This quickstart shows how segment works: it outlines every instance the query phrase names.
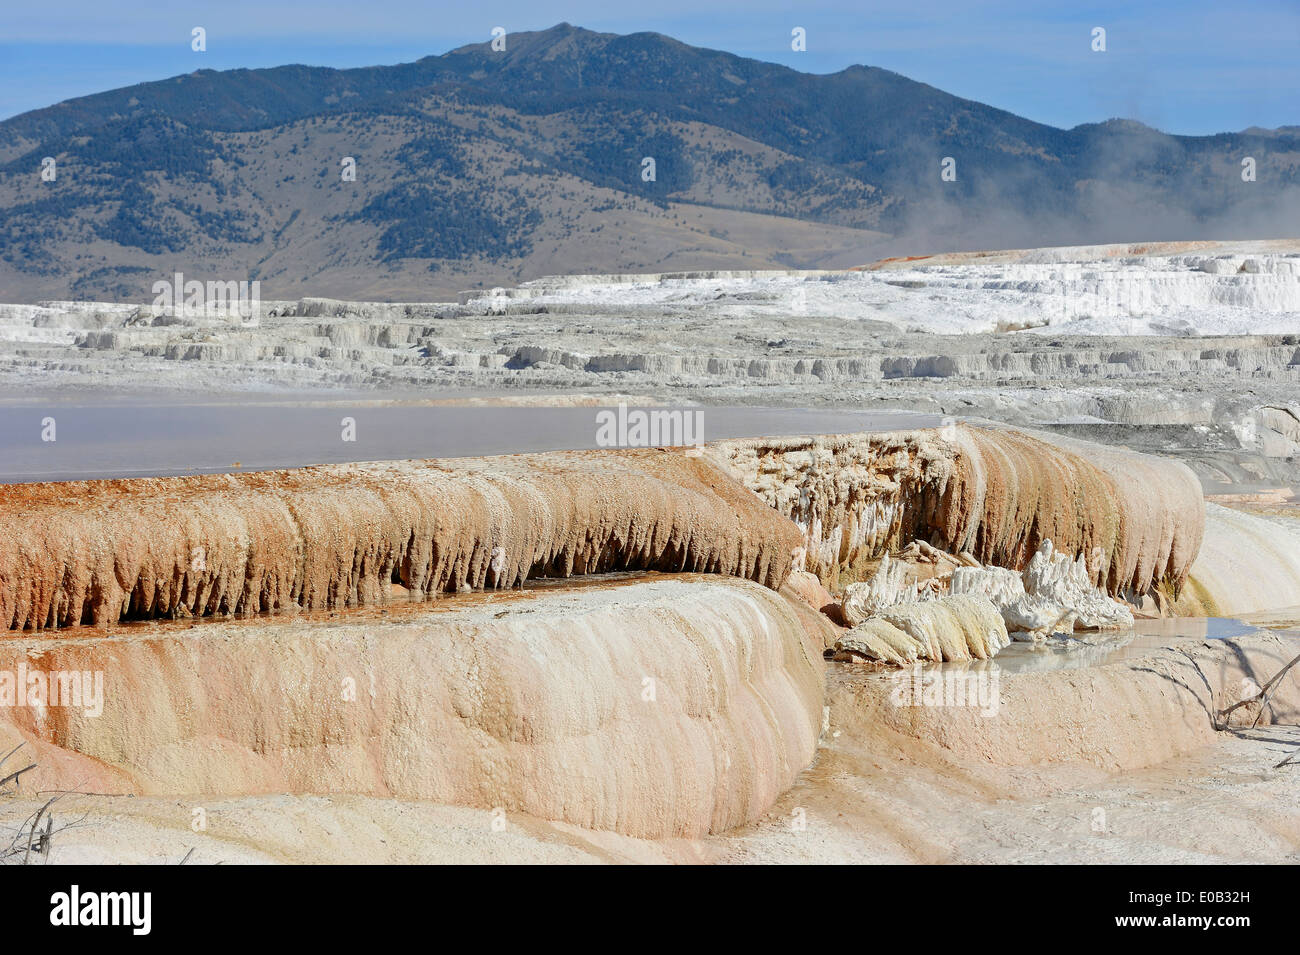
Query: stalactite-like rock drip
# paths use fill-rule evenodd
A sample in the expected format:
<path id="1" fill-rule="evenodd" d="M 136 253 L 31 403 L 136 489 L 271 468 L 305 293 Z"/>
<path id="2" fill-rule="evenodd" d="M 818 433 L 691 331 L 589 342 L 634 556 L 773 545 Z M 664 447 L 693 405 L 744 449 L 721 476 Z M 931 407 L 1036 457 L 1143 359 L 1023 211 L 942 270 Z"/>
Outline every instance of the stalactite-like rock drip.
<path id="1" fill-rule="evenodd" d="M 796 523 L 805 534 L 806 566 L 833 589 L 866 577 L 869 565 L 916 538 L 953 553 L 969 552 L 982 563 L 1022 570 L 1045 539 L 1070 556 L 1084 555 L 1090 579 L 1112 593 L 1145 592 L 1164 578 L 1180 585 L 1196 555 L 1204 529 L 1204 506 L 1197 478 L 1181 463 L 1075 441 L 1004 429 L 984 430 L 964 426 L 911 432 L 724 441 L 710 446 L 709 451 L 732 475 Z"/>
<path id="2" fill-rule="evenodd" d="M 526 577 L 586 574 L 627 568 L 724 574 L 752 579 L 776 590 L 784 582 L 801 539 L 797 529 L 698 454 L 652 449 L 604 452 L 572 452 L 426 462 L 352 464 L 244 474 L 0 486 L 0 623 L 11 629 L 36 629 L 144 618 L 349 607 L 383 602 L 396 582 L 421 595 L 472 588 L 515 586 Z"/>

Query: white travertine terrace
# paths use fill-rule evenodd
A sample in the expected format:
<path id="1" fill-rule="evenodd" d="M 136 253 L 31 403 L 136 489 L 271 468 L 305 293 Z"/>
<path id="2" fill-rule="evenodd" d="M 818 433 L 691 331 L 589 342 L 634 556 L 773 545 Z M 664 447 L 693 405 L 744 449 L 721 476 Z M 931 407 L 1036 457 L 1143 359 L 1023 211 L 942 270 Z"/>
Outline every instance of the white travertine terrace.
<path id="1" fill-rule="evenodd" d="M 575 309 L 600 303 L 626 307 L 671 310 L 710 305 L 729 315 L 832 315 L 845 320 L 887 320 L 900 327 L 940 334 L 985 332 L 1014 327 L 1071 330 L 1078 325 L 1091 334 L 1121 335 L 1182 333 L 1239 334 L 1295 331 L 1300 321 L 1300 244 L 1280 242 L 1164 243 L 1141 246 L 1069 247 L 987 253 L 957 253 L 892 260 L 850 271 L 774 272 L 710 272 L 669 274 L 568 276 L 540 279 L 512 289 L 499 289 L 463 300 L 506 315 L 520 304 Z"/>
<path id="2" fill-rule="evenodd" d="M 1300 608 L 1300 521 L 1293 517 L 1256 514 L 1208 503 L 1206 507 L 1206 527 L 1205 540 L 1190 571 L 1181 607 L 1184 613 L 1217 616 L 1258 613 L 1275 610 Z"/>
<path id="3" fill-rule="evenodd" d="M 1122 383 L 1156 378 L 1175 388 L 1179 372 L 1293 379 L 1300 368 L 1300 243 L 1278 241 L 1094 247 L 933 256 L 837 272 L 736 272 L 557 277 L 466 295 L 457 303 L 347 302 L 309 298 L 293 302 L 264 302 L 253 324 L 220 309 L 180 312 L 142 303 L 49 302 L 38 305 L 0 305 L 0 380 L 109 385 L 118 388 L 166 386 L 207 389 L 332 386 L 379 388 L 428 385 L 600 388 L 610 382 L 694 392 L 732 385 L 794 388 L 804 394 L 831 384 L 839 390 L 916 378 L 998 383 L 1051 380 Z M 1108 394 L 1094 386 L 1086 397 L 1071 397 L 1077 412 L 1104 415 Z M 935 337 L 977 335 L 993 339 L 977 349 Z M 1081 336 L 1069 349 L 1054 348 L 1045 336 Z M 1043 333 L 1012 340 L 994 333 L 1023 328 Z M 1187 336 L 1264 336 L 1203 343 Z"/>

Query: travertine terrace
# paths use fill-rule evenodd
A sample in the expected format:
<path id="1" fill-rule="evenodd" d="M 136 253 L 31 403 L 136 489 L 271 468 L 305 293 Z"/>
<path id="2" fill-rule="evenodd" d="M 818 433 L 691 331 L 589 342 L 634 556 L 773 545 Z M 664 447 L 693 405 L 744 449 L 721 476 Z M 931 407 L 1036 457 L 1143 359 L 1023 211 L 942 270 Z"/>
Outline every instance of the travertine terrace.
<path id="1" fill-rule="evenodd" d="M 860 578 L 861 567 L 917 538 L 954 552 L 969 551 L 982 562 L 1021 570 L 1045 539 L 1071 555 L 1086 554 L 1094 582 L 1114 591 L 1146 592 L 1164 580 L 1180 586 L 1198 550 L 1205 520 L 1201 489 L 1190 469 L 1177 462 L 1006 430 L 991 431 L 955 426 L 937 431 L 865 436 L 836 436 L 719 442 L 711 451 L 733 475 L 798 524 L 806 536 L 807 566 L 829 584 Z"/>
<path id="2" fill-rule="evenodd" d="M 729 579 L 687 577 L 600 590 L 498 596 L 465 608 L 418 608 L 306 621 L 131 627 L 84 640 L 8 642 L 0 653 L 0 669 L 109 673 L 103 712 L 92 718 L 76 708 L 20 709 L 0 723 L 0 744 L 6 752 L 20 739 L 35 740 L 42 787 L 148 794 L 350 792 L 504 810 L 647 838 L 699 836 L 754 822 L 812 759 L 822 720 L 824 617 L 758 585 Z"/>
<path id="3" fill-rule="evenodd" d="M 478 459 L 336 466 L 240 475 L 18 485 L 0 487 L 0 532 L 9 545 L 0 557 L 0 617 L 10 629 L 38 629 L 146 618 L 351 607 L 384 601 L 394 585 L 418 595 L 515 586 L 530 578 L 637 569 L 736 575 L 779 589 L 798 555 L 828 585 L 914 539 L 924 539 L 999 566 L 1022 569 L 1045 538 L 1071 554 L 1087 553 L 1094 581 L 1117 591 L 1147 592 L 1163 581 L 1180 584 L 1200 542 L 1204 510 L 1194 478 L 1181 464 L 1122 454 L 1083 456 L 1016 432 L 955 428 L 945 431 L 719 443 L 705 448 L 558 453 Z M 1150 479 L 1165 485 L 1155 499 L 1140 492 Z"/>
<path id="4" fill-rule="evenodd" d="M 1215 504 L 1208 504 L 1205 541 L 1190 572 L 1189 584 L 1181 601 L 1182 613 L 1218 616 L 1261 613 L 1265 610 L 1300 609 L 1300 515 L 1254 514 Z"/>
<path id="5" fill-rule="evenodd" d="M 1221 712 L 1295 655 L 1296 635 L 1232 623 L 1231 640 L 1179 615 L 1270 614 L 1291 625 L 1300 594 L 1294 485 L 1300 448 L 1300 245 L 1278 242 L 1036 250 L 883 262 L 848 272 L 565 277 L 428 304 L 268 302 L 257 324 L 139 306 L 58 303 L 0 308 L 0 383 L 144 393 L 157 386 L 210 394 L 312 387 L 311 402 L 347 386 L 373 405 L 408 400 L 455 404 L 723 406 L 925 410 L 942 425 L 904 430 L 708 440 L 704 445 L 356 463 L 202 476 L 0 485 L 0 699 L 7 671 L 103 673 L 102 714 L 42 702 L 0 710 L 0 752 L 24 742 L 37 763 L 22 793 L 72 788 L 132 796 L 151 814 L 234 799 L 245 821 L 296 800 L 339 799 L 321 813 L 366 812 L 368 858 L 384 858 L 408 811 L 455 822 L 459 859 L 552 858 L 989 861 L 1032 815 L 1022 800 L 1089 799 L 1068 787 L 1168 768 L 1224 749 Z M 981 707 L 899 703 L 898 689 L 926 677 L 982 682 Z M 1266 706 L 1238 710 L 1244 722 L 1295 723 L 1300 689 L 1293 673 Z M 1240 734 L 1267 782 L 1285 727 L 1266 739 Z M 811 813 L 816 835 L 791 840 L 785 816 Z M 503 815 L 511 831 L 491 847 L 456 826 L 488 832 Z M 41 399 L 10 390 L 26 426 Z M 252 828 L 215 845 L 239 859 Z M 1255 827 L 1251 853 L 1276 835 L 1272 824 Z M 453 386 L 488 392 L 463 397 L 422 391 Z"/>
<path id="6" fill-rule="evenodd" d="M 238 475 L 16 485 L 0 487 L 0 615 L 11 629 L 58 627 L 144 618 L 351 607 L 387 600 L 392 584 L 422 596 L 488 587 L 508 590 L 530 577 L 589 574 L 630 568 L 718 573 L 749 578 L 776 589 L 784 581 L 800 539 L 797 529 L 729 479 L 699 453 L 652 449 L 338 466 Z"/>
<path id="7" fill-rule="evenodd" d="M 1157 243 L 924 256 L 881 262 L 856 270 L 808 272 L 709 272 L 555 277 L 506 288 L 466 292 L 459 302 L 372 303 L 311 299 L 262 303 L 256 322 L 218 311 L 164 309 L 145 304 L 70 302 L 0 306 L 0 384 L 22 395 L 46 386 L 67 395 L 95 387 L 125 394 L 168 389 L 190 393 L 345 387 L 387 394 L 453 388 L 519 395 L 558 391 L 624 395 L 677 404 L 883 409 L 900 408 L 1037 427 L 1180 457 L 1203 478 L 1217 481 L 1295 483 L 1300 436 L 1300 242 Z"/>

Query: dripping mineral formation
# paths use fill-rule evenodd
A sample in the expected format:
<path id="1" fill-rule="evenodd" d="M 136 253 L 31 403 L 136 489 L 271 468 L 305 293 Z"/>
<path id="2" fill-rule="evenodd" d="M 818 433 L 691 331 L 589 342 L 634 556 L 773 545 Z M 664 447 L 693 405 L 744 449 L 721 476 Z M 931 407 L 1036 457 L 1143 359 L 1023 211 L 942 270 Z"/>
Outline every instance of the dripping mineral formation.
<path id="1" fill-rule="evenodd" d="M 13 485 L 0 488 L 0 528 L 7 545 L 0 557 L 0 616 L 10 629 L 48 628 L 146 618 L 356 607 L 386 601 L 394 585 L 418 595 L 515 586 L 527 578 L 597 573 L 628 568 L 734 575 L 777 588 L 784 580 L 801 539 L 797 529 L 699 455 L 648 450 L 511 456 L 431 462 L 356 464 L 238 475 Z"/>
<path id="2" fill-rule="evenodd" d="M 39 629 L 147 618 L 355 607 L 385 601 L 395 585 L 417 595 L 515 586 L 525 579 L 633 569 L 738 575 L 777 590 L 798 558 L 831 587 L 914 539 L 973 555 L 982 563 L 1022 570 L 1046 538 L 1065 554 L 1087 554 L 1089 580 L 1119 595 L 1182 585 L 1203 534 L 1204 508 L 1195 478 L 1180 464 L 1118 452 L 1081 454 L 1017 432 L 953 428 L 941 431 L 716 443 L 705 448 L 556 453 L 423 462 L 342 465 L 241 475 L 11 485 L 0 488 L 0 617 L 10 629 Z M 1155 481 L 1163 488 L 1154 501 L 1144 488 Z"/>
<path id="3" fill-rule="evenodd" d="M 979 562 L 1021 571 L 1046 539 L 1070 556 L 1088 555 L 1088 578 L 1114 594 L 1147 592 L 1164 582 L 1177 589 L 1186 577 L 1204 533 L 1204 503 L 1199 483 L 1188 467 L 1174 461 L 1009 430 L 988 430 L 954 426 L 937 431 L 718 442 L 709 449 L 734 477 L 800 526 L 805 538 L 806 566 L 830 586 L 864 578 L 863 568 L 916 539 L 955 553 L 968 552 Z"/>

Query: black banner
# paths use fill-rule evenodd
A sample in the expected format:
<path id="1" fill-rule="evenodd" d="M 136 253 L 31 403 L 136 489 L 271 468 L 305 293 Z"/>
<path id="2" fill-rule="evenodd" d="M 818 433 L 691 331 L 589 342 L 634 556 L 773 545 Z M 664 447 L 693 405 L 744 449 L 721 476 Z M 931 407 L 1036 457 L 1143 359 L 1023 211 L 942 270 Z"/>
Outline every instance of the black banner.
<path id="1" fill-rule="evenodd" d="M 607 874 L 597 888 L 581 868 L 546 876 L 544 891 L 535 889 L 535 873 L 474 869 L 443 873 L 420 871 L 419 867 L 373 867 L 363 870 L 303 866 L 295 869 L 182 866 L 174 868 L 17 867 L 0 870 L 0 893 L 14 941 L 40 935 L 114 938 L 118 942 L 178 941 L 243 942 L 254 936 L 260 945 L 280 939 L 298 944 L 315 939 L 335 944 L 374 940 L 376 930 L 427 929 L 433 907 L 446 916 L 469 917 L 477 912 L 490 924 L 553 924 L 562 911 L 576 934 L 630 914 L 596 913 L 613 901 Z M 923 915 L 949 936 L 961 927 L 996 919 L 999 939 L 1030 942 L 1050 938 L 1084 941 L 1105 937 L 1177 942 L 1200 936 L 1224 946 L 1290 929 L 1296 894 L 1267 869 L 1223 867 L 1046 867 L 1036 873 L 1010 867 L 922 867 L 924 871 L 880 866 L 845 870 L 838 878 L 855 889 L 840 898 L 888 900 L 864 905 L 870 924 L 904 924 Z M 708 876 L 718 912 L 731 913 L 715 930 L 743 938 L 781 911 L 755 894 L 779 892 L 790 900 L 790 925 L 798 924 L 813 910 L 829 903 L 804 871 L 776 872 L 767 867 L 761 872 L 714 872 Z M 649 928 L 683 920 L 698 923 L 701 910 L 650 896 L 643 897 Z M 661 887 L 668 891 L 694 882 L 702 874 L 679 872 Z M 900 892 L 902 886 L 924 887 L 925 913 L 916 910 L 916 891 Z M 574 878 L 573 895 L 563 892 L 564 879 Z M 626 890 L 644 889 L 637 874 Z M 838 914 L 861 926 L 851 911 Z"/>

